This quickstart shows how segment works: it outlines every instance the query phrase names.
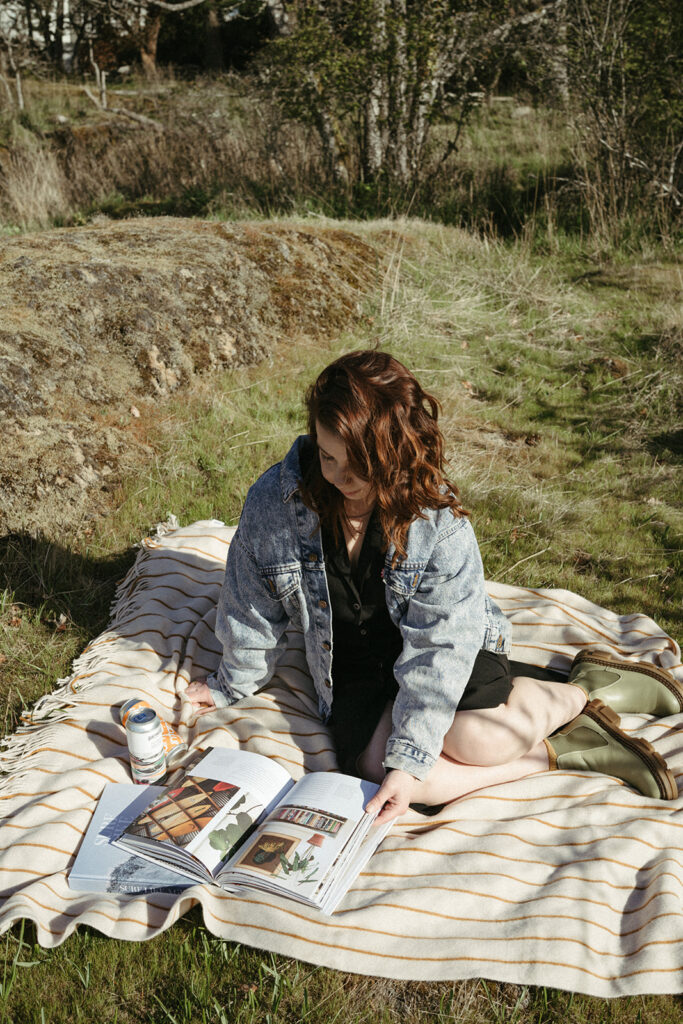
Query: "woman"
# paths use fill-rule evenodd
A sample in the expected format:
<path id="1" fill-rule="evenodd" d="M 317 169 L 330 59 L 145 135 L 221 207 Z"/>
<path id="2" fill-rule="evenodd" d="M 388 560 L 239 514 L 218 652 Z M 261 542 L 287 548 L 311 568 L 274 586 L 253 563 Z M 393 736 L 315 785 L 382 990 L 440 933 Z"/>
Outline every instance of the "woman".
<path id="1" fill-rule="evenodd" d="M 619 728 L 618 710 L 670 714 L 683 710 L 683 687 L 656 666 L 617 662 L 604 654 L 579 655 L 572 667 L 569 686 L 560 674 L 509 661 L 510 625 L 486 592 L 481 557 L 468 516 L 444 470 L 443 439 L 437 424 L 439 405 L 400 362 L 387 353 L 361 350 L 341 357 L 323 371 L 307 395 L 308 435 L 299 437 L 283 461 L 266 472 L 250 490 L 229 553 L 215 631 L 225 650 L 216 676 L 189 684 L 187 695 L 202 713 L 247 697 L 270 680 L 290 622 L 303 629 L 306 655 L 323 718 L 331 727 L 341 769 L 382 784 L 366 809 L 385 821 L 405 812 L 410 804 L 438 805 L 480 788 L 556 767 L 604 771 L 623 779 L 648 796 L 671 799 L 677 794 L 675 781 L 661 758 L 646 741 L 629 739 Z"/>

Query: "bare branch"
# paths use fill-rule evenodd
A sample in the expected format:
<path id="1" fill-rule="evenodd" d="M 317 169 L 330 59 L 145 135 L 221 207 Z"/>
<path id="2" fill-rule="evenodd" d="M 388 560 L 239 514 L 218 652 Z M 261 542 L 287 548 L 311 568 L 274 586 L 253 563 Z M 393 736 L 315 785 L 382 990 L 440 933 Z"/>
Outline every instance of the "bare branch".
<path id="1" fill-rule="evenodd" d="M 513 31 L 539 23 L 559 10 L 566 4 L 566 0 L 550 0 L 534 10 L 509 19 L 489 32 L 476 38 L 476 48 L 481 49 L 490 49 L 506 41 Z M 450 44 L 445 53 L 439 69 L 439 77 L 443 83 L 454 74 L 463 62 L 471 56 L 473 39 L 471 33 L 462 32 L 464 21 L 472 23 L 474 17 L 470 15 L 463 19 L 457 19 L 454 24 Z"/>
<path id="2" fill-rule="evenodd" d="M 148 127 L 152 127 L 156 130 L 163 132 L 165 128 L 160 122 L 124 108 L 113 107 L 109 106 L 104 109 L 98 99 L 88 87 L 84 86 L 83 91 L 98 109 L 106 113 L 117 116 L 122 116 L 131 119 Z"/>
<path id="3" fill-rule="evenodd" d="M 643 160 L 624 150 L 623 156 L 630 169 L 642 171 L 649 176 L 652 184 L 660 190 L 660 198 L 667 196 L 671 198 L 676 206 L 681 207 L 683 200 L 683 195 L 673 184 L 673 169 L 669 182 L 661 181 L 655 171 Z M 609 152 L 619 155 L 617 150 L 604 139 L 600 138 L 600 142 Z M 676 148 L 675 152 L 674 163 L 683 148 L 683 140 Z"/>

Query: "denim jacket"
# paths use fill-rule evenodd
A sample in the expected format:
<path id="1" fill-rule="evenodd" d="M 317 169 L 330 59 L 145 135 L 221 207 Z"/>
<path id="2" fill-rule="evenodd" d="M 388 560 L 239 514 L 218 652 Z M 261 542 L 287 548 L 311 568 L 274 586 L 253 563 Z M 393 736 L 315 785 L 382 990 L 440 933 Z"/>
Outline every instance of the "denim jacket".
<path id="1" fill-rule="evenodd" d="M 446 510 L 425 510 L 425 519 L 417 519 L 408 527 L 407 556 L 392 567 L 393 547 L 388 548 L 383 572 L 389 615 L 400 631 L 404 645 L 393 669 L 399 688 L 393 711 L 393 730 L 386 747 L 385 767 L 404 770 L 422 780 L 435 763 L 480 649 L 509 653 L 511 628 L 507 619 L 486 593 L 480 552 L 469 520 Z M 250 489 L 228 555 L 225 578 L 217 609 L 216 634 L 225 651 L 217 672 L 207 680 L 218 708 L 252 694 L 269 681 L 286 640 L 285 633 L 290 624 L 303 630 L 307 661 L 317 693 L 322 721 L 329 719 L 333 698 L 333 651 L 332 620 L 318 516 L 303 504 L 299 492 L 300 471 L 299 452 L 307 437 L 299 436 L 283 461 L 268 469 Z"/>

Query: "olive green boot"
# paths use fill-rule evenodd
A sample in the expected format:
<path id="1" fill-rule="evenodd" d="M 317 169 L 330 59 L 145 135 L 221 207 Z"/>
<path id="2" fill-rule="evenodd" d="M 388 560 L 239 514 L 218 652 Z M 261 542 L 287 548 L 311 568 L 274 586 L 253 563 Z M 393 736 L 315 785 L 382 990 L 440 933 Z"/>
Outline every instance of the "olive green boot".
<path id="1" fill-rule="evenodd" d="M 595 698 L 602 700 L 618 713 L 642 713 L 660 717 L 669 716 L 683 712 L 683 686 L 666 670 L 646 662 L 631 662 L 617 659 L 606 653 L 595 651 L 581 651 L 574 659 L 568 681 L 584 690 L 588 700 Z"/>
<path id="2" fill-rule="evenodd" d="M 678 795 L 676 781 L 663 759 L 646 740 L 629 736 L 621 730 L 619 716 L 599 700 L 593 700 L 587 704 L 582 713 L 545 741 L 548 752 L 550 769 L 599 772 L 622 780 L 647 797 L 666 800 L 675 799 Z"/>

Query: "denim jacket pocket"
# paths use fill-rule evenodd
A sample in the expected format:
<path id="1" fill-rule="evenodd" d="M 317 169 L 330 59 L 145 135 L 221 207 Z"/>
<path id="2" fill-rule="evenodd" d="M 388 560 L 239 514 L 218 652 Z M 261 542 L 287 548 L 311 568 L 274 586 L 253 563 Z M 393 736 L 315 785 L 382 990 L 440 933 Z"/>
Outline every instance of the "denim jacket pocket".
<path id="1" fill-rule="evenodd" d="M 387 603 L 390 610 L 395 610 L 400 617 L 405 611 L 410 599 L 415 593 L 420 583 L 426 566 L 426 562 L 403 562 L 392 568 L 389 564 L 385 565 L 383 572 L 384 581 L 387 588 Z"/>
<path id="2" fill-rule="evenodd" d="M 404 597 L 411 597 L 416 591 L 426 567 L 426 562 L 399 563 L 396 567 L 385 566 L 383 573 L 386 585 L 397 594 Z"/>
<path id="3" fill-rule="evenodd" d="M 292 624 L 301 626 L 301 606 L 300 599 L 302 587 L 302 572 L 298 563 L 291 563 L 286 565 L 270 566 L 261 568 L 261 575 L 272 597 L 282 603 L 284 610 Z"/>

